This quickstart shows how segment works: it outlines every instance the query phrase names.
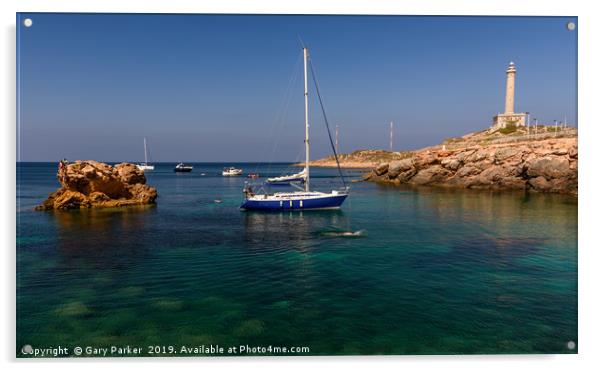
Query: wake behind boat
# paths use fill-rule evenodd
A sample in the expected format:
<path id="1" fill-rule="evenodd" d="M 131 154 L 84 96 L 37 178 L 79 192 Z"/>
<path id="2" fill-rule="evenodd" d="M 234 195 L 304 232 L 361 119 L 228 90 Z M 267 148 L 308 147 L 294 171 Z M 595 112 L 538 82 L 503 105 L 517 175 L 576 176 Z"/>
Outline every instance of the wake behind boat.
<path id="1" fill-rule="evenodd" d="M 364 235 L 364 230 L 359 230 L 357 231 L 336 231 L 324 232 L 320 235 L 330 237 L 345 237 L 350 238 L 363 237 Z"/>
<path id="2" fill-rule="evenodd" d="M 279 211 L 280 210 L 295 210 L 338 209 L 348 196 L 348 188 L 346 187 L 341 191 L 333 190 L 329 193 L 314 191 L 310 191 L 310 174 L 309 163 L 310 157 L 309 134 L 309 125 L 308 76 L 307 72 L 308 64 L 308 49 L 303 47 L 304 73 L 305 126 L 305 167 L 303 171 L 297 174 L 286 176 L 273 178 L 267 183 L 287 183 L 300 189 L 299 191 L 289 192 L 278 192 L 270 194 L 256 194 L 250 185 L 246 185 L 244 189 L 245 199 L 240 208 L 244 210 Z M 318 88 L 312 68 L 312 75 L 317 94 L 321 105 L 322 103 Z M 328 130 L 331 144 L 338 166 L 338 157 Z M 304 181 L 304 189 L 295 184 L 296 181 Z M 322 108 L 326 125 L 328 129 L 328 122 Z M 344 180 L 339 165 L 339 172 L 344 185 Z"/>

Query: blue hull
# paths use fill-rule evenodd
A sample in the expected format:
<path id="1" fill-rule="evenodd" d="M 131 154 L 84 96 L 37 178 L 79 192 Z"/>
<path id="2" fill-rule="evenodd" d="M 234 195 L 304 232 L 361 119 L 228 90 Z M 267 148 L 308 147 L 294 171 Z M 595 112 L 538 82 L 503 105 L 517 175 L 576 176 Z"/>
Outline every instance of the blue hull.
<path id="1" fill-rule="evenodd" d="M 332 209 L 340 207 L 347 197 L 345 193 L 344 195 L 335 195 L 323 197 L 298 200 L 285 200 L 281 201 L 277 200 L 247 200 L 239 207 L 244 210 L 282 211 L 285 210 L 303 210 Z"/>

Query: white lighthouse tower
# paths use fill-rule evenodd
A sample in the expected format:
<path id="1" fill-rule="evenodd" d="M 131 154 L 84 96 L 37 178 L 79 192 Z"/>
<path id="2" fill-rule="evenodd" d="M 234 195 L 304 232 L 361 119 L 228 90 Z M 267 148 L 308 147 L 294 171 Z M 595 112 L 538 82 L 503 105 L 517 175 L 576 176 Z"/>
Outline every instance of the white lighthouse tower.
<path id="1" fill-rule="evenodd" d="M 506 81 L 505 110 L 505 112 L 494 116 L 492 129 L 496 129 L 503 128 L 510 124 L 513 124 L 517 126 L 525 126 L 526 120 L 526 113 L 514 113 L 514 108 L 516 65 L 511 61 L 506 71 L 507 78 Z"/>

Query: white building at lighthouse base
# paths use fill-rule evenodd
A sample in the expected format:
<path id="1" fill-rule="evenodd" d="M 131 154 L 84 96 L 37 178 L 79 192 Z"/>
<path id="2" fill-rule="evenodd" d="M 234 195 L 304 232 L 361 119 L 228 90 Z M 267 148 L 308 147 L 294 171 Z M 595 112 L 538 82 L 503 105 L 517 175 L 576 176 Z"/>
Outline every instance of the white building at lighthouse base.
<path id="1" fill-rule="evenodd" d="M 508 124 L 512 125 L 513 124 L 517 127 L 522 126 L 526 126 L 526 119 L 527 113 L 501 113 L 493 117 L 493 122 L 492 129 L 496 129 L 505 128 Z"/>

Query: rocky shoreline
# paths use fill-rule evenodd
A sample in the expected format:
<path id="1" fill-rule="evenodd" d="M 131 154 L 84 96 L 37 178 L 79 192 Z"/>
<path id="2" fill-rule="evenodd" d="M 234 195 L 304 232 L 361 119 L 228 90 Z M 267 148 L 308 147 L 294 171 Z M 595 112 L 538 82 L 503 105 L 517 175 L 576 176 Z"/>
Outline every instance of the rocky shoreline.
<path id="1" fill-rule="evenodd" d="M 139 170 L 135 165 L 128 163 L 123 163 L 113 166 L 104 163 L 88 160 L 90 161 L 77 161 L 73 163 L 60 162 L 57 177 L 62 187 L 54 192 L 40 205 L 36 206 L 35 210 L 55 210 L 93 208 L 104 208 L 154 204 L 157 197 L 157 190 L 153 187 L 146 185 L 146 178 L 143 171 Z"/>
<path id="2" fill-rule="evenodd" d="M 394 184 L 405 184 L 417 186 L 432 186 L 474 189 L 509 190 L 521 190 L 548 193 L 561 193 L 577 195 L 578 189 L 578 156 L 577 137 L 572 137 L 490 145 L 486 146 L 475 145 L 457 149 L 431 148 L 414 152 L 410 157 L 400 160 L 384 162 L 373 168 L 371 172 L 365 176 L 365 180 Z"/>

